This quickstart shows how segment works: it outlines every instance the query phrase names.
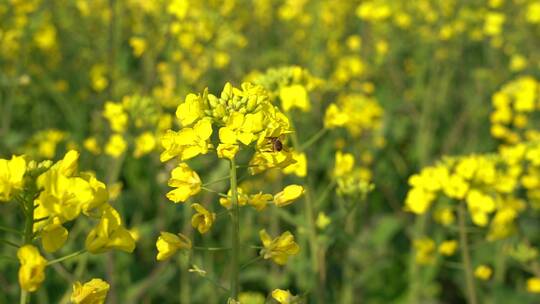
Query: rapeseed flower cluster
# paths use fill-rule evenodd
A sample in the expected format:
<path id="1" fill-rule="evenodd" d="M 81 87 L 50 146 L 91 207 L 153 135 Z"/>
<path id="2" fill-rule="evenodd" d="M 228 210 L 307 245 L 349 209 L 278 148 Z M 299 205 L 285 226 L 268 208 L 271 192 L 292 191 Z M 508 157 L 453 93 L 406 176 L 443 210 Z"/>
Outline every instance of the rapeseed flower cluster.
<path id="1" fill-rule="evenodd" d="M 56 263 L 57 261 L 47 261 L 40 252 L 39 248 L 35 245 L 35 241 L 39 240 L 44 251 L 51 253 L 59 251 L 65 244 L 69 235 L 68 227 L 73 226 L 68 224 L 83 215 L 99 222 L 87 235 L 85 249 L 72 255 L 77 255 L 87 251 L 91 253 L 99 253 L 114 249 L 129 252 L 134 250 L 135 242 L 132 236 L 122 224 L 119 213 L 108 203 L 109 195 L 106 185 L 97 179 L 92 172 L 80 172 L 78 168 L 79 152 L 70 149 L 63 158 L 55 163 L 49 160 L 38 163 L 25 156 L 13 156 L 10 160 L 0 159 L 0 201 L 6 203 L 17 202 L 25 217 L 24 244 L 18 248 L 17 256 L 20 263 L 19 274 L 19 284 L 24 292 L 35 292 L 45 280 L 45 269 L 47 265 Z M 76 303 L 103 303 L 107 290 L 101 292 L 102 297 L 94 301 L 72 300 Z M 94 294 L 93 291 L 76 291 L 75 293 Z M 84 298 L 89 295 L 79 295 L 74 298 Z"/>

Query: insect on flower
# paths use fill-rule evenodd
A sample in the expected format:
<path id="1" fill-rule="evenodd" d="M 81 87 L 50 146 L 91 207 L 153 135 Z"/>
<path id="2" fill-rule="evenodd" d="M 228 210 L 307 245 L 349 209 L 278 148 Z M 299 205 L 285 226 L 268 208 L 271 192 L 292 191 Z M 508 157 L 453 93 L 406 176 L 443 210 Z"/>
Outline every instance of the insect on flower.
<path id="1" fill-rule="evenodd" d="M 267 141 L 268 140 L 267 144 L 269 149 L 266 151 L 264 152 L 276 152 L 287 151 L 283 142 L 285 140 L 281 137 L 284 135 L 282 135 L 278 137 L 266 137 Z"/>

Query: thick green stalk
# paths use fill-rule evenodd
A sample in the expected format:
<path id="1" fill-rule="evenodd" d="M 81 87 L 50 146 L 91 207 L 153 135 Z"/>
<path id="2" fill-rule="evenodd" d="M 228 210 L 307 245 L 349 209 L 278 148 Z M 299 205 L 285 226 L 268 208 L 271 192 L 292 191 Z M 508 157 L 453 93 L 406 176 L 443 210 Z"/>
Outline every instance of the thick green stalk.
<path id="1" fill-rule="evenodd" d="M 30 244 L 32 240 L 33 236 L 34 214 L 34 203 L 32 195 L 28 195 L 24 201 L 25 225 L 23 239 L 23 245 Z M 29 295 L 27 291 L 26 291 L 21 288 L 20 299 L 20 304 L 24 304 L 28 303 L 29 299 Z"/>
<path id="2" fill-rule="evenodd" d="M 459 205 L 458 210 L 459 230 L 460 244 L 463 262 L 467 295 L 468 301 L 471 304 L 477 304 L 476 292 L 474 284 L 473 271 L 472 272 L 471 260 L 468 246 L 468 242 L 466 228 L 466 216 L 464 204 L 462 201 Z"/>
<path id="3" fill-rule="evenodd" d="M 238 198 L 237 187 L 236 166 L 234 158 L 230 162 L 230 184 L 232 199 L 232 210 L 231 214 L 232 224 L 232 241 L 231 274 L 231 296 L 234 300 L 238 300 L 238 295 L 240 291 L 239 276 L 239 254 L 240 250 L 239 231 L 239 211 Z"/>

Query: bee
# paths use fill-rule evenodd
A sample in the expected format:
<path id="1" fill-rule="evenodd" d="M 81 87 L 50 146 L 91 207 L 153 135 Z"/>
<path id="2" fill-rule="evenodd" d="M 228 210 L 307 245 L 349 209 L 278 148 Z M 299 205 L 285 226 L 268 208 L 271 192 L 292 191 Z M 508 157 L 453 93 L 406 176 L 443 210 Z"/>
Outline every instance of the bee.
<path id="1" fill-rule="evenodd" d="M 283 148 L 283 143 L 281 141 L 278 137 L 272 137 L 270 138 L 269 138 L 272 145 L 272 148 L 275 153 L 275 151 L 279 152 L 282 151 L 284 147 Z"/>
<path id="2" fill-rule="evenodd" d="M 267 140 L 268 138 L 268 143 L 271 149 L 270 148 L 268 152 L 280 152 L 284 150 L 285 148 L 285 147 L 280 137 L 266 137 Z"/>

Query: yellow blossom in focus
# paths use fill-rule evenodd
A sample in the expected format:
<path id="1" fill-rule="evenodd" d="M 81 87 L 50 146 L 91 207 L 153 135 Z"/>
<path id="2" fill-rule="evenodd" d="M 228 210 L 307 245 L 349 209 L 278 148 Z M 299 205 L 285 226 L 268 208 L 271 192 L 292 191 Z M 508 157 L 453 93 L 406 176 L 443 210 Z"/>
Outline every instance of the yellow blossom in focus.
<path id="1" fill-rule="evenodd" d="M 193 215 L 191 220 L 192 226 L 198 230 L 202 234 L 208 232 L 216 218 L 216 214 L 207 210 L 201 204 L 195 203 L 191 206 L 196 210 L 196 214 Z"/>
<path id="2" fill-rule="evenodd" d="M 185 202 L 189 197 L 194 195 L 200 192 L 201 186 L 201 181 L 198 174 L 193 170 L 185 163 L 180 163 L 171 173 L 171 177 L 168 182 L 169 187 L 174 187 L 177 188 L 167 193 L 167 198 L 176 203 L 181 202 Z"/>
<path id="3" fill-rule="evenodd" d="M 238 204 L 239 206 L 243 206 L 247 204 L 249 199 L 247 195 L 243 193 L 245 192 L 244 191 L 241 187 L 237 187 L 237 194 Z M 232 207 L 232 199 L 231 201 L 232 196 L 232 192 L 230 189 L 227 194 L 227 197 L 222 197 L 219 199 L 219 203 L 224 207 L 227 209 L 231 209 Z M 254 207 L 257 208 L 257 205 L 260 209 L 261 207 L 257 204 L 255 204 Z"/>
<path id="4" fill-rule="evenodd" d="M 492 269 L 488 266 L 484 265 L 480 265 L 476 267 L 474 271 L 474 276 L 479 279 L 484 281 L 489 280 L 492 274 Z"/>
<path id="5" fill-rule="evenodd" d="M 132 252 L 135 247 L 135 242 L 129 231 L 123 226 L 119 213 L 110 205 L 104 205 L 101 218 L 97 226 L 90 231 L 85 242 L 85 246 L 88 251 L 92 253 L 102 253 L 108 250 L 113 249 L 121 250 L 127 252 Z"/>
<path id="6" fill-rule="evenodd" d="M 54 252 L 61 248 L 67 239 L 68 235 L 67 229 L 63 227 L 59 219 L 56 216 L 51 223 L 46 225 L 43 229 L 41 233 L 41 239 L 44 250 L 48 252 Z"/>
<path id="7" fill-rule="evenodd" d="M 121 134 L 113 134 L 109 139 L 109 140 L 106 145 L 105 149 L 105 153 L 115 158 L 119 157 L 124 153 L 127 148 L 127 143 Z"/>
<path id="8" fill-rule="evenodd" d="M 268 202 L 273 200 L 273 196 L 270 194 L 265 194 L 261 192 L 258 193 L 253 195 L 249 196 L 247 203 L 252 206 L 258 211 L 261 211 L 265 209 L 268 203 Z"/>
<path id="9" fill-rule="evenodd" d="M 20 266 L 18 274 L 19 278 L 19 283 L 21 288 L 26 291 L 33 292 L 38 289 L 45 278 L 45 273 L 44 273 L 47 262 L 45 258 L 42 257 L 37 248 L 32 245 L 24 245 L 18 249 L 17 256 L 20 262 Z"/>
<path id="10" fill-rule="evenodd" d="M 181 126 L 186 127 L 190 126 L 204 116 L 204 104 L 201 96 L 193 94 L 187 94 L 185 101 L 178 106 L 176 112 L 176 117 L 179 119 Z"/>
<path id="11" fill-rule="evenodd" d="M 224 158 L 232 160 L 238 152 L 239 150 L 239 145 L 237 144 L 219 144 L 216 150 L 218 158 Z"/>
<path id="12" fill-rule="evenodd" d="M 188 250 L 192 248 L 192 244 L 191 240 L 182 234 L 174 234 L 167 232 L 161 232 L 156 243 L 156 245 L 158 252 L 156 259 L 160 262 L 169 258 L 173 255 L 179 250 L 184 249 L 188 249 Z"/>
<path id="13" fill-rule="evenodd" d="M 305 177 L 307 174 L 307 159 L 305 153 L 302 153 L 292 152 L 292 158 L 295 162 L 284 168 L 283 169 L 283 173 L 286 174 L 294 174 L 299 177 Z"/>
<path id="14" fill-rule="evenodd" d="M 279 207 L 283 207 L 288 205 L 292 203 L 297 199 L 304 193 L 304 189 L 303 187 L 299 185 L 293 184 L 294 185 L 289 185 L 285 187 L 282 191 L 274 195 L 274 201 L 275 205 Z"/>
<path id="15" fill-rule="evenodd" d="M 259 232 L 259 234 L 264 247 L 260 252 L 261 256 L 265 259 L 271 259 L 276 263 L 280 265 L 285 265 L 290 255 L 296 255 L 300 250 L 299 246 L 294 242 L 294 236 L 288 231 L 285 232 L 278 237 L 273 239 L 272 239 L 264 229 Z"/>
<path id="16" fill-rule="evenodd" d="M 209 139 L 212 133 L 212 127 L 209 119 L 201 119 L 195 124 L 193 128 L 190 127 L 186 127 L 177 132 L 170 130 L 162 137 L 161 141 L 162 145 L 165 150 L 160 156 L 160 160 L 164 162 L 176 156 L 178 156 L 180 160 L 187 160 L 201 154 L 206 154 L 211 146 Z"/>
<path id="17" fill-rule="evenodd" d="M 110 287 L 110 285 L 106 282 L 102 280 L 95 278 L 83 284 L 77 280 L 73 285 L 73 291 L 71 297 L 71 302 L 75 304 L 104 304 Z"/>
<path id="18" fill-rule="evenodd" d="M 11 160 L 4 159 L 0 159 L 0 202 L 6 202 L 10 201 L 14 193 L 18 190 L 22 189 L 23 185 L 23 178 L 26 171 L 27 165 L 25 159 L 21 156 L 12 156 Z"/>

